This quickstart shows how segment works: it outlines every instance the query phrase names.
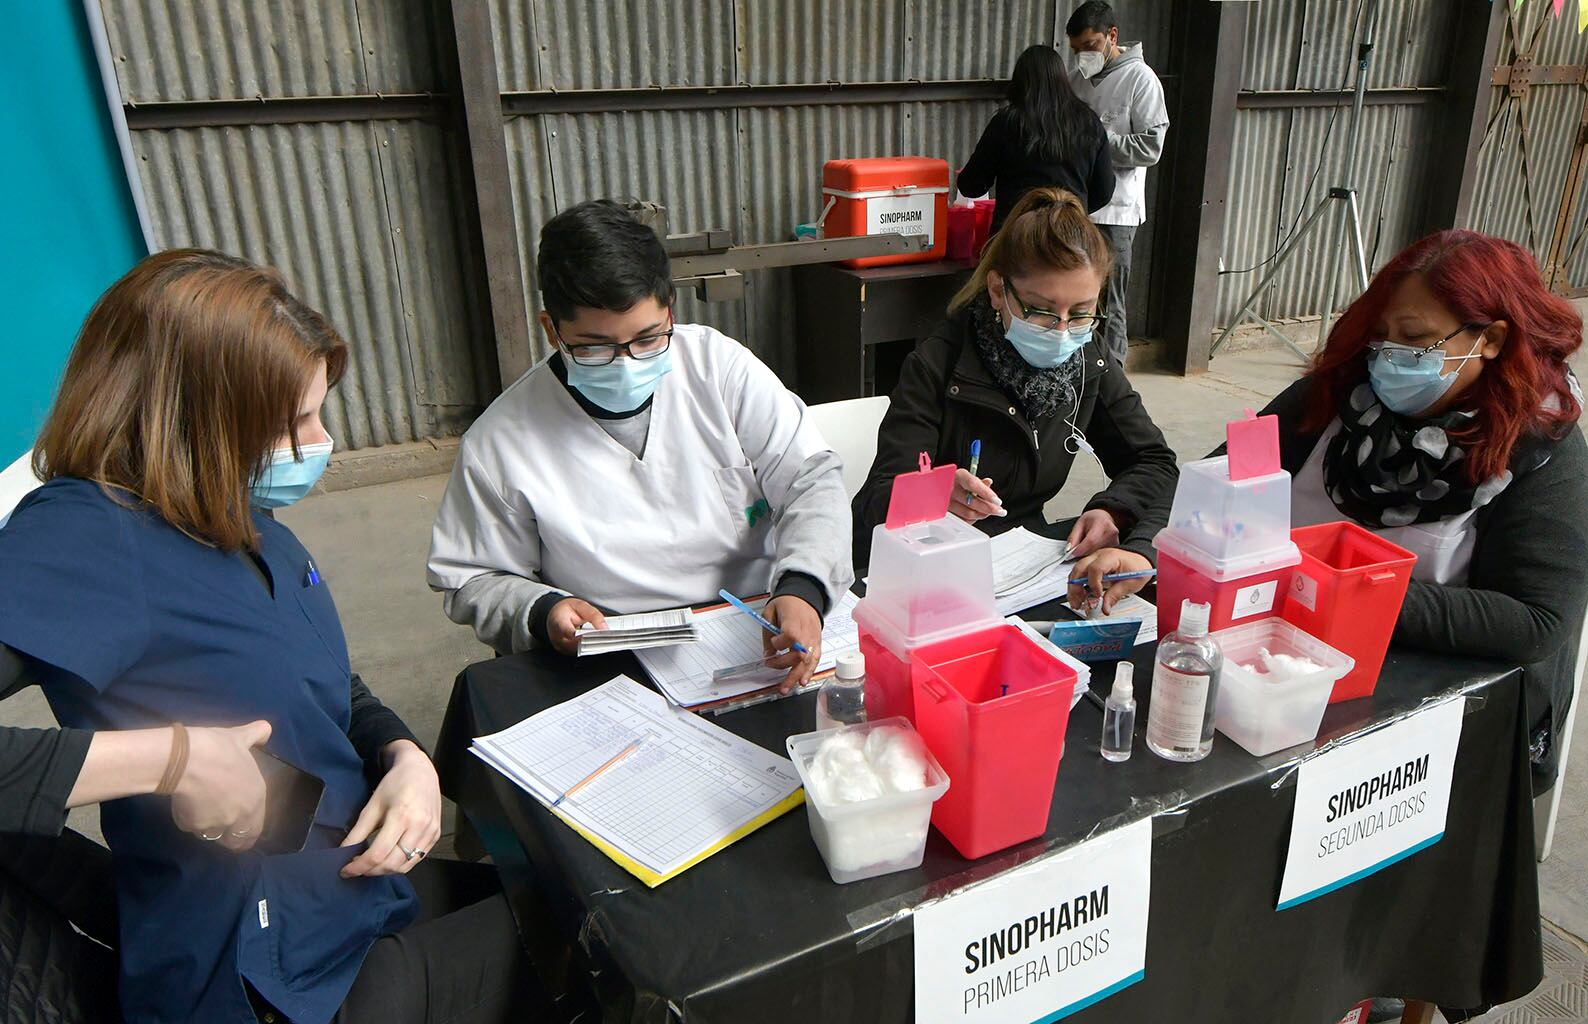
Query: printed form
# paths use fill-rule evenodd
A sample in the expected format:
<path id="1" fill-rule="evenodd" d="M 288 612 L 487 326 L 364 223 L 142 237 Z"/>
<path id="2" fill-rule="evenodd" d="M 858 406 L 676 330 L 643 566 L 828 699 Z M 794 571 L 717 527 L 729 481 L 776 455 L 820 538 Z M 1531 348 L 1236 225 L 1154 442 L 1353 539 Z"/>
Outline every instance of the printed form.
<path id="1" fill-rule="evenodd" d="M 670 707 L 663 698 L 624 675 L 619 677 L 498 733 L 475 739 L 471 751 L 548 806 L 638 739 L 636 751 L 598 775 L 552 810 L 620 865 L 653 888 L 803 802 L 803 791 L 792 763 L 692 714 Z"/>
<path id="2" fill-rule="evenodd" d="M 1020 527 L 992 538 L 990 544 L 992 557 L 996 606 L 999 614 L 1006 616 L 1067 595 L 1070 570 L 1074 560 L 1068 557 L 1068 542 L 1041 537 Z"/>
<path id="3" fill-rule="evenodd" d="M 754 621 L 729 605 L 694 614 L 698 642 L 687 646 L 636 651 L 636 655 L 649 676 L 672 702 L 682 707 L 693 707 L 742 695 L 765 687 L 765 681 L 717 681 L 716 672 L 755 661 L 762 656 L 762 637 L 768 634 Z M 831 671 L 841 653 L 858 649 L 858 632 L 852 616 L 858 598 L 848 591 L 824 620 L 821 655 L 815 672 Z M 765 604 L 764 600 L 747 602 L 758 610 Z"/>

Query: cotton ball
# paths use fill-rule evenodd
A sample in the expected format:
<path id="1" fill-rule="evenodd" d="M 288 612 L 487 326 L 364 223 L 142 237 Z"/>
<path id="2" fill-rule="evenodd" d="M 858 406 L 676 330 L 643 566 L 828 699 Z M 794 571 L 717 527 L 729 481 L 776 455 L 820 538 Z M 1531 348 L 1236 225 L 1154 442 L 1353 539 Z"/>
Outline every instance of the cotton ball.
<path id="1" fill-rule="evenodd" d="M 1274 654 L 1265 647 L 1258 650 L 1258 660 L 1247 666 L 1250 670 L 1258 674 L 1266 674 L 1270 682 L 1286 682 L 1319 671 L 1323 666 L 1303 656 L 1280 654 Z"/>
<path id="2" fill-rule="evenodd" d="M 866 741 L 866 757 L 891 792 L 908 792 L 926 788 L 926 764 L 921 742 L 916 735 L 894 727 L 874 729 Z"/>
<path id="3" fill-rule="evenodd" d="M 848 803 L 875 798 L 883 793 L 882 783 L 864 755 L 864 739 L 854 732 L 840 731 L 822 742 L 811 765 L 811 781 L 816 784 L 823 799 L 833 803 Z"/>

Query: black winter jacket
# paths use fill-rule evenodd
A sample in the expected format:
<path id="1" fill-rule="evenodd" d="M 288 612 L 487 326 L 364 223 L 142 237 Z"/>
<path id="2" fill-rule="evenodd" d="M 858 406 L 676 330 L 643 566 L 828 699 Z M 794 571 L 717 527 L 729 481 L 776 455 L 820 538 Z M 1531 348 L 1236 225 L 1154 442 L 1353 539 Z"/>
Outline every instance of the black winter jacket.
<path id="1" fill-rule="evenodd" d="M 885 519 L 894 476 L 917 469 L 919 453 L 928 452 L 934 464 L 952 463 L 967 468 L 971 441 L 982 440 L 979 476 L 990 479 L 1009 516 L 984 519 L 978 525 L 990 534 L 1042 520 L 1042 506 L 1063 487 L 1077 454 L 1067 448 L 1071 418 L 1092 445 L 1111 482 L 1086 507 L 1109 510 L 1120 527 L 1120 546 L 1154 559 L 1150 540 L 1167 522 L 1178 473 L 1176 457 L 1120 369 L 1111 362 L 1096 337 L 1080 353 L 1085 372 L 1078 407 L 1064 407 L 1042 421 L 1029 422 L 1016 403 L 992 378 L 976 349 L 970 317 L 964 310 L 940 324 L 906 360 L 879 432 L 877 454 L 866 481 L 853 502 L 856 571 L 868 565 L 872 529 Z"/>
<path id="2" fill-rule="evenodd" d="M 1104 127 L 1095 114 L 1091 115 L 1092 131 L 1083 150 L 1066 154 L 1060 161 L 1050 162 L 1027 153 L 1023 140 L 1010 128 L 1007 110 L 999 110 L 986 127 L 971 157 L 959 173 L 956 186 L 962 195 L 972 197 L 984 195 L 996 185 L 997 190 L 993 229 L 998 229 L 1021 196 L 1032 188 L 1058 186 L 1075 194 L 1090 213 L 1111 201 L 1117 179 Z"/>

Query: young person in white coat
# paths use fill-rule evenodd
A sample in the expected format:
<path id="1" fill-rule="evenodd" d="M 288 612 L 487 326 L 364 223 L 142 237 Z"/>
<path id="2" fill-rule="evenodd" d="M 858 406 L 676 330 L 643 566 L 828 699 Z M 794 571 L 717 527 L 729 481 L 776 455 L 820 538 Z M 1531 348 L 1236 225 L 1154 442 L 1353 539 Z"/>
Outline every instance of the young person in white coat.
<path id="1" fill-rule="evenodd" d="M 719 587 L 743 596 L 771 592 L 765 616 L 782 630 L 767 641 L 773 664 L 788 669 L 785 691 L 808 680 L 819 657 L 823 617 L 852 583 L 850 514 L 838 457 L 825 443 L 803 403 L 743 345 L 706 326 L 675 323 L 669 259 L 658 236 L 613 201 L 582 202 L 551 219 L 541 231 L 537 270 L 544 308 L 538 319 L 553 352 L 502 393 L 465 435 L 434 527 L 427 576 L 452 620 L 472 626 L 481 641 L 506 654 L 542 644 L 574 654 L 581 625 L 604 626 L 604 613 L 630 613 L 718 601 Z"/>
<path id="2" fill-rule="evenodd" d="M 1077 95 L 1099 115 L 1106 131 L 1117 180 L 1111 201 L 1090 215 L 1114 250 L 1114 269 L 1107 284 L 1105 338 L 1111 357 L 1122 366 L 1125 360 L 1128 339 L 1126 297 L 1130 277 L 1132 245 L 1138 228 L 1145 220 L 1145 170 L 1159 162 L 1170 123 L 1160 80 L 1144 60 L 1141 42 L 1121 44 L 1114 8 L 1101 0 L 1089 0 L 1074 11 L 1065 28 L 1076 62 L 1071 82 Z"/>

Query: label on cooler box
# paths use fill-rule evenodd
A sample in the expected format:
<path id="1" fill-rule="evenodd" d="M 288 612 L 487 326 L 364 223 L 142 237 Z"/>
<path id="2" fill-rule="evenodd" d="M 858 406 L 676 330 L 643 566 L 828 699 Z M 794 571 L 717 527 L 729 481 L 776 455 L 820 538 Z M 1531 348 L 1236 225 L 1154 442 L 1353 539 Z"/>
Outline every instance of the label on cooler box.
<path id="1" fill-rule="evenodd" d="M 1200 747 L 1206 718 L 1212 712 L 1208 705 L 1209 675 L 1180 672 L 1158 662 L 1155 666 L 1148 715 L 1147 740 L 1160 748 L 1192 752 Z"/>
<path id="2" fill-rule="evenodd" d="M 1268 613 L 1273 609 L 1277 594 L 1278 580 L 1273 580 L 1263 583 L 1241 588 L 1236 592 L 1232 606 L 1231 622 L 1255 615 Z"/>
<path id="3" fill-rule="evenodd" d="M 1056 1021 L 1084 1009 L 1143 978 L 1149 905 L 1152 826 L 1150 817 L 1105 834 L 1063 852 L 993 878 L 943 900 L 917 908 L 913 916 L 917 1024 Z"/>
<path id="4" fill-rule="evenodd" d="M 922 193 L 898 196 L 876 197 L 866 200 L 867 216 L 867 234 L 896 233 L 907 235 L 933 235 L 935 231 L 935 217 L 936 193 Z"/>
<path id="5" fill-rule="evenodd" d="M 1444 832 L 1465 701 L 1460 695 L 1410 715 L 1400 721 L 1307 759 L 1299 769 L 1291 835 L 1277 908 L 1283 910 L 1355 882 L 1438 842 Z"/>

